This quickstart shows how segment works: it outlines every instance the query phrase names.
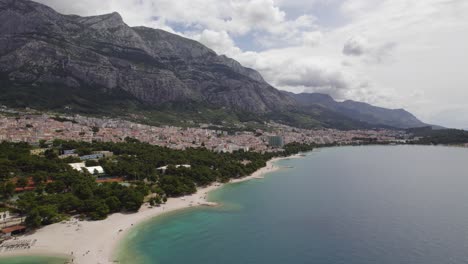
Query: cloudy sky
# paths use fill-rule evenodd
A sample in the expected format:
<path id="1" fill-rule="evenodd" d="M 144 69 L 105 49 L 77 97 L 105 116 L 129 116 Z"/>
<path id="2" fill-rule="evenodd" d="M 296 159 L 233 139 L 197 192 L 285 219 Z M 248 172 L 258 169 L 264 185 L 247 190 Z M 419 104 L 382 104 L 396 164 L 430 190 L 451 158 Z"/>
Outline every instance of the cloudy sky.
<path id="1" fill-rule="evenodd" d="M 353 99 L 386 107 L 407 109 L 424 121 L 451 127 L 468 128 L 468 0 L 99 0 L 38 0 L 64 13 L 86 15 L 104 14 L 115 11 L 119 12 L 130 26 L 144 25 L 167 30 L 199 41 L 221 54 L 225 54 L 262 73 L 266 80 L 279 89 L 297 92 L 319 92 L 328 93 L 338 100 Z"/>

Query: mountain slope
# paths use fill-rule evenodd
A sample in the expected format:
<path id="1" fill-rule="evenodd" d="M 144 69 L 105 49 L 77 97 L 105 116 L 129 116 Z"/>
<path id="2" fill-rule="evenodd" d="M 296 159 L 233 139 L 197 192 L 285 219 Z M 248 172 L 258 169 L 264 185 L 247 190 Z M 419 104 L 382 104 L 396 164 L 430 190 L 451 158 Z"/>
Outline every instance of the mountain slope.
<path id="1" fill-rule="evenodd" d="M 199 43 L 159 30 L 140 27 L 132 28 L 126 25 L 118 13 L 89 17 L 70 16 L 62 15 L 43 5 L 24 0 L 0 0 L 0 74 L 4 85 L 37 87 L 44 86 L 55 87 L 73 94 L 80 88 L 86 87 L 102 94 L 130 94 L 136 102 L 153 106 L 171 102 L 194 102 L 205 103 L 230 109 L 262 113 L 271 111 L 287 109 L 294 101 L 266 83 L 258 73 L 251 69 L 245 68 L 233 60 L 217 54 Z M 67 103 L 71 105 L 79 105 L 80 94 L 74 100 L 70 99 Z"/>
<path id="2" fill-rule="evenodd" d="M 287 93 L 291 96 L 301 105 L 306 108 L 311 106 L 320 105 L 328 109 L 359 121 L 371 124 L 376 124 L 385 125 L 398 128 L 404 128 L 423 127 L 428 125 L 426 124 L 416 118 L 415 116 L 403 109 L 389 109 L 378 107 L 365 103 L 349 100 L 342 102 L 337 102 L 329 95 L 317 93 L 307 93 L 297 94 Z"/>

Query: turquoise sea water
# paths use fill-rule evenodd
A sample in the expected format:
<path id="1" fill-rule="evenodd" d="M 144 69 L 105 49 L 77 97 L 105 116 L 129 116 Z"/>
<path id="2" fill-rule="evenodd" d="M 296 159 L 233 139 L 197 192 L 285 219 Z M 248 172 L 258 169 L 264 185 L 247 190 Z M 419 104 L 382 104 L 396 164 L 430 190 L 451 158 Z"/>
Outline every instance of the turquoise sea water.
<path id="1" fill-rule="evenodd" d="M 152 220 L 133 229 L 121 247 L 120 256 L 121 263 L 130 264 L 248 264 L 316 263 L 321 264 L 415 264 L 468 263 L 468 149 L 440 147 L 404 146 L 371 146 L 367 147 L 349 147 L 321 149 L 310 153 L 305 158 L 279 161 L 277 165 L 290 167 L 273 173 L 264 179 L 228 185 L 212 194 L 210 199 L 223 203 L 221 208 L 199 208 L 181 211 Z"/>

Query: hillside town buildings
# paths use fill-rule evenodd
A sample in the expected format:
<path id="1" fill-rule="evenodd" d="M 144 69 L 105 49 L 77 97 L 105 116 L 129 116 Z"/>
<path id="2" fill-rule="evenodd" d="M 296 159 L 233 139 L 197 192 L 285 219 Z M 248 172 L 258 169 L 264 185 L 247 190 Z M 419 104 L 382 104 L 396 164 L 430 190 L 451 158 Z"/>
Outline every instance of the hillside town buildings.
<path id="1" fill-rule="evenodd" d="M 264 152 L 292 142 L 304 143 L 327 144 L 335 143 L 342 144 L 349 144 L 358 143 L 364 139 L 371 139 L 377 142 L 402 142 L 409 137 L 404 131 L 386 130 L 356 130 L 344 131 L 333 129 L 300 129 L 274 123 L 269 124 L 269 131 L 259 130 L 254 132 L 248 131 L 241 131 L 230 134 L 225 131 L 205 128 L 186 128 L 170 126 L 163 126 L 159 127 L 139 124 L 123 120 L 86 117 L 82 116 L 64 117 L 59 118 L 44 114 L 39 115 L 21 115 L 16 117 L 0 116 L 0 141 L 23 142 L 34 144 L 41 142 L 50 142 L 55 139 L 85 141 L 123 142 L 127 138 L 132 138 L 155 145 L 176 149 L 203 147 L 218 152 L 232 152 L 238 150 Z M 80 157 L 84 160 L 109 155 L 109 153 L 94 153 L 90 156 Z M 64 157 L 76 155 L 71 152 L 63 153 Z M 41 154 L 43 149 L 34 150 L 34 154 Z"/>

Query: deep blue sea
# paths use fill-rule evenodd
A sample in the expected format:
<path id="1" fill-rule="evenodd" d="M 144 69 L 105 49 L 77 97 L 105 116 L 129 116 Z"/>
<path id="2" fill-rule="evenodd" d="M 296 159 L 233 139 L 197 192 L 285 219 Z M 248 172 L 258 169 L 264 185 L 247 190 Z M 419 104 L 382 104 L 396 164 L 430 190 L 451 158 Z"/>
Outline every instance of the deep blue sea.
<path id="1" fill-rule="evenodd" d="M 365 147 L 342 147 L 321 149 L 308 153 L 305 158 L 285 160 L 276 163 L 284 168 L 269 175 L 264 179 L 228 185 L 210 195 L 210 199 L 224 205 L 217 208 L 200 208 L 185 210 L 154 219 L 133 229 L 121 247 L 120 263 L 131 264 L 285 264 L 457 264 L 468 263 L 468 149 L 461 148 L 421 146 L 369 146 Z"/>

